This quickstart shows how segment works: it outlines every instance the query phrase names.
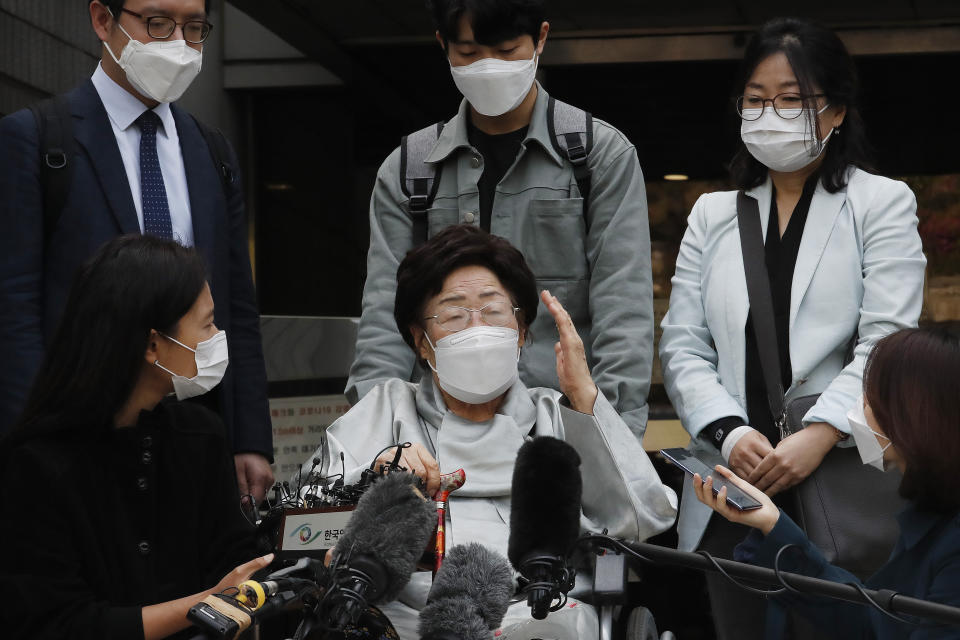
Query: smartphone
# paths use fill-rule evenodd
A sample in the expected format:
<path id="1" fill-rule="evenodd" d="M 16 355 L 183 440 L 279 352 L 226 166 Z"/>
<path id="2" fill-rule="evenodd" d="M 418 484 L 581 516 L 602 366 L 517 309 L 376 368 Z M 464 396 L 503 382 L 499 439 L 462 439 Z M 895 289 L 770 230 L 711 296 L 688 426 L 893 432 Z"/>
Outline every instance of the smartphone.
<path id="1" fill-rule="evenodd" d="M 697 472 L 704 481 L 710 475 L 713 479 L 713 493 L 717 495 L 722 487 L 727 487 L 726 502 L 735 508 L 742 511 L 756 509 L 762 506 L 760 502 L 748 495 L 736 486 L 728 482 L 703 462 L 682 448 L 669 448 L 660 451 L 665 457 L 691 475 Z"/>

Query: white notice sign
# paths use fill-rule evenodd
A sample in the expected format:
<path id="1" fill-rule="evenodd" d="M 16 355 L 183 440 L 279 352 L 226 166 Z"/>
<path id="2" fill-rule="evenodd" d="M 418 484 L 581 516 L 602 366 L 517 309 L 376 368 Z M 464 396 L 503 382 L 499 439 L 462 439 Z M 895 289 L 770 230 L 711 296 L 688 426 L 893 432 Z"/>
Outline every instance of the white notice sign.
<path id="1" fill-rule="evenodd" d="M 273 443 L 274 457 L 273 472 L 277 481 L 288 480 L 297 470 L 299 465 L 304 464 L 308 469 L 311 464 L 310 458 L 319 446 L 327 427 L 351 407 L 343 395 L 316 396 L 270 399 L 270 408 L 273 431 Z"/>

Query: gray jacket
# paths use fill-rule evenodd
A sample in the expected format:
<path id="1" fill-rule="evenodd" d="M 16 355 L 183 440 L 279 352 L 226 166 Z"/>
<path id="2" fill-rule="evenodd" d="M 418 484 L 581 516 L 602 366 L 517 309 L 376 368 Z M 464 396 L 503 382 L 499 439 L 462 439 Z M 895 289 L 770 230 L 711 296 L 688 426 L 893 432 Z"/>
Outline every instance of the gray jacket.
<path id="1" fill-rule="evenodd" d="M 538 289 L 549 289 L 568 310 L 584 342 L 595 382 L 639 438 L 645 429 L 653 352 L 653 314 L 649 232 L 645 190 L 635 148 L 621 133 L 603 121 L 593 119 L 594 146 L 588 160 L 592 174 L 587 226 L 571 164 L 557 154 L 549 139 L 547 115 L 548 94 L 540 87 L 529 129 L 516 161 L 497 187 L 490 230 L 520 248 L 537 278 Z M 356 352 L 345 393 L 354 404 L 378 383 L 389 378 L 411 379 L 416 365 L 414 354 L 401 338 L 393 317 L 397 265 L 414 244 L 407 198 L 401 190 L 399 147 L 387 158 L 379 170 L 370 205 L 370 244 Z M 468 143 L 469 106 L 464 100 L 457 115 L 446 126 L 426 161 L 444 165 L 438 191 L 428 215 L 429 236 L 452 224 L 465 223 L 479 224 L 479 181 L 483 170 L 482 156 Z M 553 346 L 558 334 L 549 312 L 541 305 L 520 361 L 521 378 L 528 386 L 558 388 Z"/>

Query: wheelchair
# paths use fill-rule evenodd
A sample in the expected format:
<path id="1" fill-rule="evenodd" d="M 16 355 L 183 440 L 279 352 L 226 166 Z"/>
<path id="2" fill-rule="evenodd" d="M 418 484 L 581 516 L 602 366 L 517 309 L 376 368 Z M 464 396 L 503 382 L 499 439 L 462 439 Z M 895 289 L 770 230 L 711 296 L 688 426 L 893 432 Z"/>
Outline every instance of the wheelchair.
<path id="1" fill-rule="evenodd" d="M 597 608 L 600 627 L 599 640 L 614 640 L 614 623 L 617 612 L 628 606 L 627 588 L 628 578 L 628 566 L 624 554 L 609 551 L 603 555 L 596 556 L 593 574 L 592 590 L 585 600 Z M 669 631 L 658 634 L 654 617 L 648 609 L 642 606 L 636 606 L 630 610 L 622 636 L 622 640 L 676 640 L 675 635 Z"/>
<path id="2" fill-rule="evenodd" d="M 628 592 L 628 572 L 627 555 L 608 550 L 602 555 L 588 554 L 575 563 L 578 567 L 577 584 L 568 594 L 569 598 L 591 606 L 595 610 L 599 627 L 597 637 L 601 640 L 677 640 L 670 630 L 659 634 L 653 615 L 645 606 L 632 606 Z M 554 618 L 551 625 L 551 616 L 563 615 L 564 606 L 556 613 L 548 614 L 544 620 L 529 620 L 510 627 L 499 640 L 577 640 L 576 632 Z M 593 558 L 585 563 L 586 558 Z"/>

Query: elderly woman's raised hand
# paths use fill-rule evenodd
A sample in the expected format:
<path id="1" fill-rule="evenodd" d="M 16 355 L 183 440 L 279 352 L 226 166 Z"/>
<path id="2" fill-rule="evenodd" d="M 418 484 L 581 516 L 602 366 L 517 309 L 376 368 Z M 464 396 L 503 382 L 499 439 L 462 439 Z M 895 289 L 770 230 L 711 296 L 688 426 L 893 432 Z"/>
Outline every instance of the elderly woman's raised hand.
<path id="1" fill-rule="evenodd" d="M 572 408 L 581 413 L 592 415 L 598 392 L 597 386 L 592 379 L 583 344 L 572 320 L 557 298 L 545 289 L 541 294 L 541 300 L 553 317 L 558 329 L 559 340 L 555 345 L 557 367 L 560 389 L 568 399 Z"/>

